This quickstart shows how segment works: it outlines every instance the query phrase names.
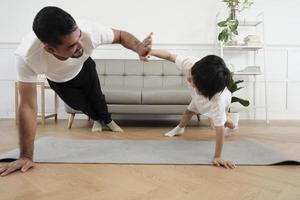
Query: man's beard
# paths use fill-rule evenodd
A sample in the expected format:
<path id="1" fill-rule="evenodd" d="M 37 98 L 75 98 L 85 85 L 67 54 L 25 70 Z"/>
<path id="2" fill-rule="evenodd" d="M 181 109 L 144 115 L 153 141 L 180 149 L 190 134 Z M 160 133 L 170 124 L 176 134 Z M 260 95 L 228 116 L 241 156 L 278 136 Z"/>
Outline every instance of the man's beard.
<path id="1" fill-rule="evenodd" d="M 76 53 L 71 56 L 71 58 L 80 58 L 83 54 L 83 49 L 80 50 L 76 52 Z"/>

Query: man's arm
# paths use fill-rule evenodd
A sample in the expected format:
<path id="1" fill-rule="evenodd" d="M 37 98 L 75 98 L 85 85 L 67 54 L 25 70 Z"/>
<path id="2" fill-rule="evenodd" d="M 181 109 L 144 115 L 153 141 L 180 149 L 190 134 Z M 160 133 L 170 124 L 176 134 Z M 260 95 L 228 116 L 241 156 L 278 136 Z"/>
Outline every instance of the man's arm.
<path id="1" fill-rule="evenodd" d="M 150 56 L 154 56 L 156 57 L 167 60 L 171 62 L 174 62 L 175 63 L 177 55 L 164 50 L 153 50 L 155 49 L 151 50 L 150 54 L 152 55 Z"/>
<path id="2" fill-rule="evenodd" d="M 33 144 L 36 132 L 36 127 L 37 107 L 37 103 L 36 84 L 34 83 L 23 83 L 19 82 L 20 103 L 19 108 L 19 124 L 18 129 L 19 127 L 20 152 L 20 157 L 23 157 L 31 159 L 33 158 Z"/>
<path id="3" fill-rule="evenodd" d="M 151 33 L 141 42 L 134 36 L 132 34 L 125 31 L 118 30 L 114 29 L 112 29 L 114 33 L 114 38 L 113 43 L 116 44 L 116 43 L 120 44 L 126 48 L 130 49 L 137 53 L 138 53 L 139 56 L 141 60 L 148 61 L 148 54 L 149 54 L 151 50 L 152 40 L 152 33 Z"/>
<path id="4" fill-rule="evenodd" d="M 34 140 L 36 132 L 36 128 L 37 106 L 37 100 L 36 83 L 27 83 L 19 82 L 18 85 L 20 97 L 20 103 L 18 109 L 18 113 L 19 123 L 18 127 L 19 137 L 20 155 L 19 159 L 4 166 L 0 168 L 0 173 L 2 177 L 13 172 L 20 169 L 23 173 L 34 166 L 32 160 L 33 158 Z"/>
<path id="5" fill-rule="evenodd" d="M 216 128 L 216 141 L 215 152 L 213 160 L 213 164 L 219 167 L 220 166 L 225 167 L 223 168 L 231 169 L 235 168 L 235 166 L 233 162 L 221 159 L 221 156 L 224 143 L 224 128 L 223 126 L 219 126 L 217 127 Z"/>

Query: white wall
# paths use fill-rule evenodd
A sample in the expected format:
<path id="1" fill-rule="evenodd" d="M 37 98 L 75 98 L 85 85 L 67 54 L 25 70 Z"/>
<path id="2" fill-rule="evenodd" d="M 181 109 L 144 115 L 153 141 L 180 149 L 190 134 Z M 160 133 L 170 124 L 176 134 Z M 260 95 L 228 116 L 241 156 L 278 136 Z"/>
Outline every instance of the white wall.
<path id="1" fill-rule="evenodd" d="M 141 39 L 150 32 L 154 32 L 154 42 L 156 46 L 175 50 L 179 49 L 188 54 L 202 55 L 215 52 L 213 43 L 215 39 L 215 17 L 217 12 L 221 10 L 223 17 L 227 12 L 225 7 L 221 0 L 168 0 L 160 1 L 130 0 L 101 1 L 97 0 L 75 1 L 68 0 L 62 1 L 52 1 L 30 0 L 26 1 L 8 0 L 1 0 L 0 5 L 0 101 L 0 117 L 14 117 L 14 93 L 13 89 L 16 71 L 14 64 L 13 52 L 23 35 L 30 31 L 33 18 L 38 10 L 47 5 L 56 5 L 68 11 L 77 19 L 90 19 L 117 28 L 124 29 L 133 33 Z M 300 71 L 300 41 L 299 37 L 300 33 L 299 23 L 300 15 L 300 0 L 294 0 L 282 1 L 278 0 L 256 0 L 252 9 L 242 13 L 241 17 L 251 18 L 259 12 L 264 11 L 265 15 L 266 32 L 268 79 L 269 86 L 270 114 L 271 119 L 300 119 L 300 107 L 297 103 L 300 99 L 300 79 L 298 75 Z M 260 79 L 257 80 L 258 94 L 257 99 L 259 104 L 263 102 L 263 89 Z M 229 57 L 239 63 L 243 63 L 248 56 L 234 57 Z M 251 83 L 242 95 L 251 98 Z M 110 54 L 106 51 L 96 51 L 98 56 Z M 263 110 L 258 111 L 258 118 L 263 118 Z M 47 103 L 49 110 L 52 106 L 52 99 Z M 253 113 L 249 112 L 245 117 L 249 117 Z M 63 108 L 59 109 L 63 114 Z M 189 50 L 194 47 L 194 51 Z"/>
<path id="2" fill-rule="evenodd" d="M 156 43 L 187 44 L 187 43 L 208 44 L 214 42 L 214 37 L 215 25 L 214 27 L 215 14 L 219 11 L 225 11 L 225 7 L 221 0 L 190 0 L 186 1 L 182 0 L 151 0 L 116 0 L 112 1 L 90 0 L 81 1 L 77 0 L 29 0 L 25 1 L 13 0 L 1 0 L 0 5 L 0 25 L 1 29 L 0 36 L 0 42 L 19 42 L 22 36 L 30 30 L 34 16 L 43 6 L 52 5 L 58 6 L 64 9 L 70 13 L 77 19 L 90 19 L 114 27 L 128 30 L 141 38 L 152 31 L 156 34 Z M 300 15 L 299 11 L 300 7 L 300 0 L 255 0 L 255 3 L 251 10 L 245 12 L 241 15 L 250 15 L 262 11 L 266 12 L 267 44 L 300 44 L 300 40 L 298 37 L 300 31 L 298 26 Z"/>

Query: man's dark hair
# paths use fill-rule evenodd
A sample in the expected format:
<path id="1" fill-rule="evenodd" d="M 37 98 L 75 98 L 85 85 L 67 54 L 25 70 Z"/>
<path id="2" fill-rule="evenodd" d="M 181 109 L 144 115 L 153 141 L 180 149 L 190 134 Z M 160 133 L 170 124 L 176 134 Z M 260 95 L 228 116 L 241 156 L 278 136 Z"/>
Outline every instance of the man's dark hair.
<path id="1" fill-rule="evenodd" d="M 63 10 L 57 7 L 48 6 L 41 9 L 37 14 L 34 19 L 32 28 L 37 37 L 44 43 L 55 45 L 57 44 L 61 44 L 60 37 L 71 33 L 76 30 L 76 23 L 72 16 Z"/>
<path id="2" fill-rule="evenodd" d="M 228 86 L 230 78 L 230 72 L 222 58 L 219 57 L 215 55 L 210 55 L 203 58 L 194 64 L 194 65 L 191 70 L 191 73 L 194 84 L 200 93 L 204 96 L 210 99 L 217 93 L 221 92 Z"/>

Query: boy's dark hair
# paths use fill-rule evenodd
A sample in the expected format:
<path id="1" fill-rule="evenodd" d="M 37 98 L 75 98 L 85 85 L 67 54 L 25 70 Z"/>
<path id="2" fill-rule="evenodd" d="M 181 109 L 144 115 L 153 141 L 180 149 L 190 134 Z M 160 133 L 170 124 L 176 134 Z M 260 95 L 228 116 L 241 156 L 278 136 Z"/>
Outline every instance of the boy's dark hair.
<path id="1" fill-rule="evenodd" d="M 37 37 L 44 43 L 55 45 L 57 44 L 61 44 L 60 37 L 71 33 L 76 30 L 76 23 L 72 16 L 63 10 L 57 7 L 48 6 L 41 9 L 37 14 L 34 19 L 32 28 Z"/>
<path id="2" fill-rule="evenodd" d="M 221 92 L 228 86 L 230 77 L 230 72 L 222 58 L 218 56 L 214 55 L 210 55 L 203 58 L 194 64 L 194 65 L 191 70 L 191 73 L 194 84 L 198 90 L 204 96 L 210 99 L 217 93 Z"/>

